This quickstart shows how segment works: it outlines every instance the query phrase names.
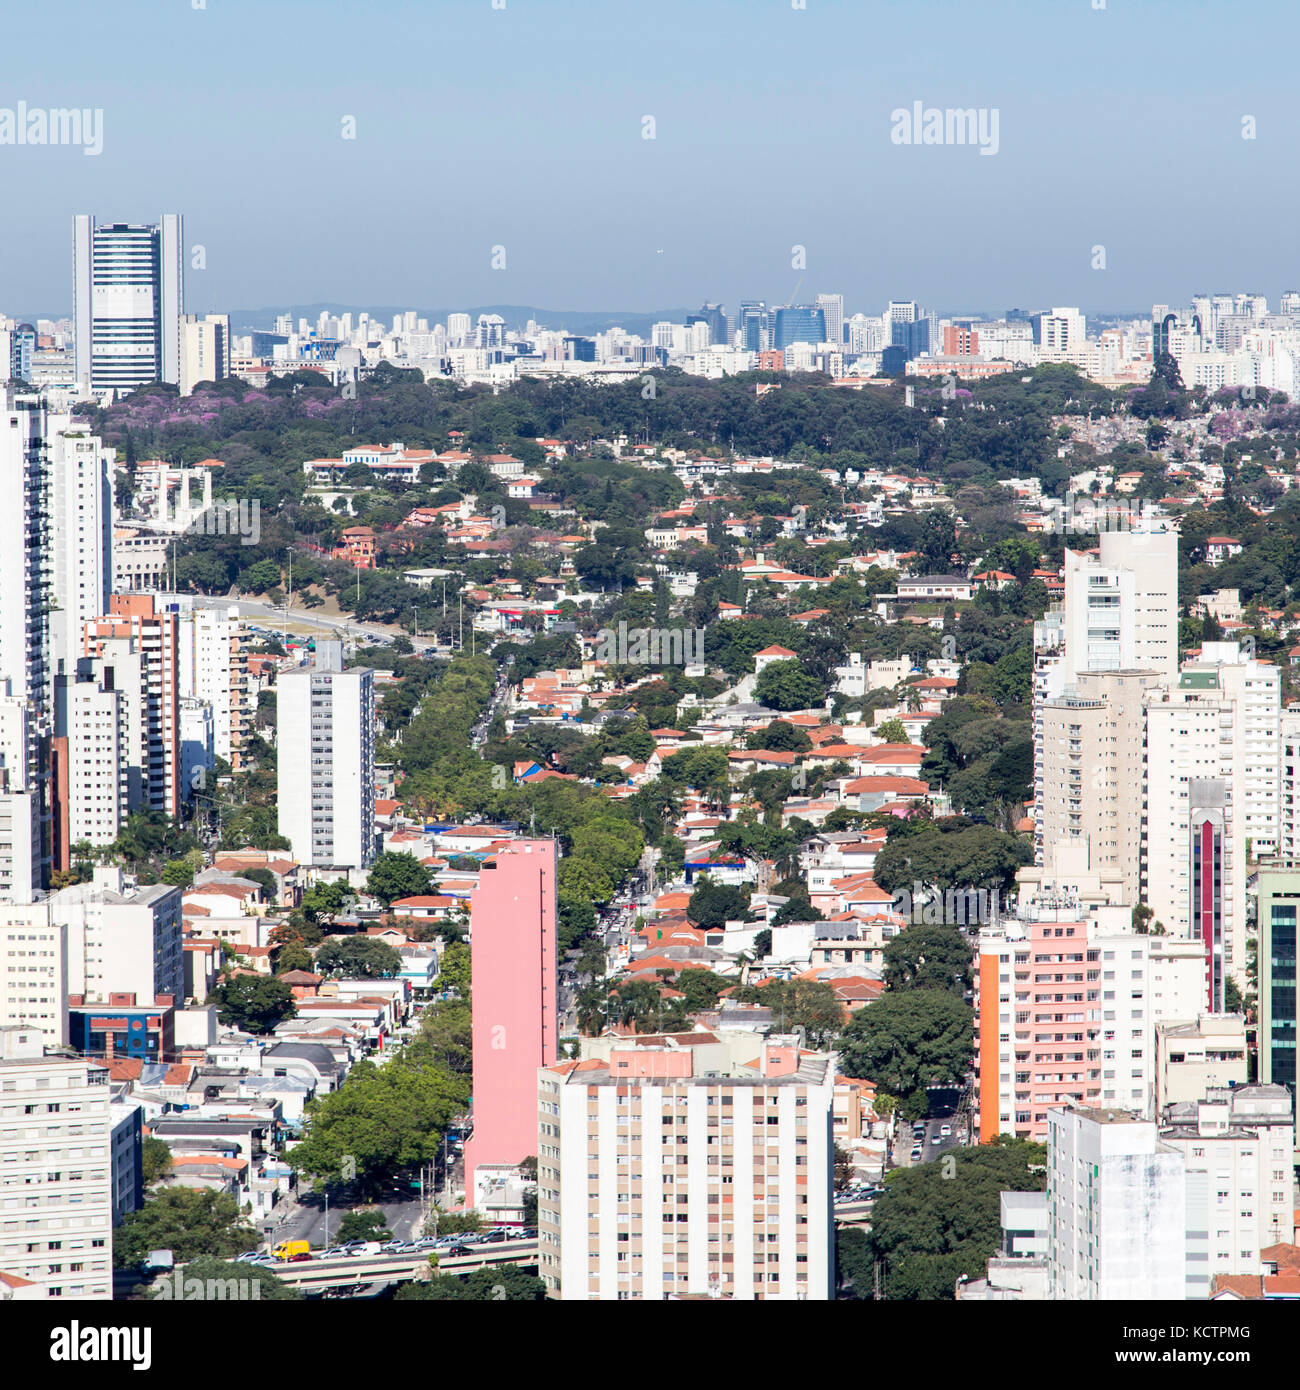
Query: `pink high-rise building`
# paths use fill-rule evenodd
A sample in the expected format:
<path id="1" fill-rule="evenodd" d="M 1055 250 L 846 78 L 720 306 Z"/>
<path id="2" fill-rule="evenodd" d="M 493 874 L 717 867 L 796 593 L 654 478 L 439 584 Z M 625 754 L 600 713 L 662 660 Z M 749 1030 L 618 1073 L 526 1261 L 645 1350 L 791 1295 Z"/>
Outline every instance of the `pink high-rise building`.
<path id="1" fill-rule="evenodd" d="M 477 1206 L 493 1179 L 537 1152 L 536 1096 L 538 1068 L 553 1066 L 557 1059 L 557 842 L 549 839 L 515 840 L 483 868 L 471 903 L 471 951 L 473 1023 L 473 1134 L 466 1147 L 466 1201 Z"/>

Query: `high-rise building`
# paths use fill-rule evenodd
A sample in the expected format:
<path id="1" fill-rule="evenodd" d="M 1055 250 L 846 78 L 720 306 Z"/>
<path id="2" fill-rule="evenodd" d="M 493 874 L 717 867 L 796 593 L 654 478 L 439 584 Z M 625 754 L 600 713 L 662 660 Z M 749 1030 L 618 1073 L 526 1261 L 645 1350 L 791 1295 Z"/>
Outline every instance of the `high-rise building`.
<path id="1" fill-rule="evenodd" d="M 244 767 L 243 747 L 251 731 L 255 710 L 248 679 L 248 636 L 235 606 L 225 609 L 198 606 L 185 596 L 177 600 L 180 697 L 206 701 L 212 708 L 213 751 L 239 772 Z"/>
<path id="2" fill-rule="evenodd" d="M 182 396 L 190 396 L 198 383 L 208 381 L 216 382 L 229 378 L 231 350 L 229 315 L 209 314 L 200 319 L 197 315 L 182 315 L 180 322 L 180 392 Z"/>
<path id="3" fill-rule="evenodd" d="M 181 800 L 178 636 L 176 614 L 161 609 L 152 594 L 111 594 L 107 614 L 89 621 L 82 632 L 86 666 L 106 689 L 120 690 L 126 694 L 128 790 L 129 810 L 149 808 L 174 817 L 179 814 Z"/>
<path id="4" fill-rule="evenodd" d="M 471 902 L 471 964 L 474 983 L 473 1056 L 474 1130 L 466 1149 L 466 1190 L 468 1202 L 478 1206 L 485 1186 L 536 1152 L 536 1101 L 538 1068 L 553 1066 L 558 1054 L 557 965 L 557 892 L 558 844 L 551 839 L 518 839 L 483 864 Z"/>
<path id="5" fill-rule="evenodd" d="M 67 417 L 49 416 L 48 498 L 51 600 L 50 627 L 50 674 L 72 673 L 82 653 L 83 624 L 108 612 L 112 573 L 112 501 L 109 454 L 97 439 Z"/>
<path id="6" fill-rule="evenodd" d="M 180 889 L 162 883 L 126 890 L 120 868 L 97 866 L 91 883 L 71 885 L 34 904 L 0 906 L 0 938 L 10 958 L 23 947 L 24 933 L 35 933 L 43 939 L 28 950 L 33 967 L 57 959 L 46 952 L 62 952 L 63 1004 L 108 1002 L 129 997 L 148 1003 L 164 999 L 169 1005 L 185 999 L 185 976 Z M 14 1021 L 45 1027 L 40 1021 L 45 1001 L 36 998 L 25 1001 L 37 1012 L 25 1014 Z M 50 945 L 43 937 L 50 932 L 63 934 L 59 946 Z"/>
<path id="7" fill-rule="evenodd" d="M 1160 1142 L 1155 1121 L 1138 1119 L 1125 1109 L 1069 1108 L 1051 1110 L 1048 1117 L 1048 1297 L 1073 1302 L 1101 1300 L 1182 1300 L 1186 1295 L 1186 1178 L 1183 1156 L 1175 1147 Z"/>
<path id="8" fill-rule="evenodd" d="M 50 579 L 49 455 L 47 445 L 52 418 L 43 397 L 6 388 L 0 401 L 0 475 L 6 480 L 4 508 L 0 508 L 0 680 L 8 680 L 12 694 L 25 696 L 38 716 L 48 719 L 50 692 L 48 684 Z"/>
<path id="9" fill-rule="evenodd" d="M 1296 1088 L 1297 1002 L 1300 977 L 1297 967 L 1297 927 L 1300 915 L 1300 865 L 1293 861 L 1276 861 L 1259 866 L 1257 885 L 1258 1037 L 1258 1073 L 1260 1081 Z"/>
<path id="10" fill-rule="evenodd" d="M 1055 353 L 1076 351 L 1086 346 L 1086 319 L 1076 308 L 1056 307 L 1033 317 L 1032 321 L 1036 328 L 1034 339 L 1044 356 Z"/>
<path id="11" fill-rule="evenodd" d="M 46 862 L 41 771 L 32 754 L 34 712 L 30 701 L 20 695 L 9 694 L 11 682 L 0 679 L 0 903 L 27 903 L 43 885 Z"/>
<path id="12" fill-rule="evenodd" d="M 686 323 L 688 327 L 700 323 L 707 325 L 709 337 L 704 347 L 727 344 L 727 318 L 723 305 L 706 302 L 698 312 L 687 314 Z"/>
<path id="13" fill-rule="evenodd" d="M 125 393 L 156 381 L 179 384 L 181 368 L 181 316 L 183 308 L 182 221 L 178 214 L 164 214 L 156 225 L 99 224 L 89 215 L 74 216 L 74 298 L 76 379 L 97 390 L 110 389 Z"/>
<path id="14" fill-rule="evenodd" d="M 842 294 L 827 293 L 815 295 L 815 306 L 822 311 L 826 333 L 826 341 L 837 344 L 844 342 L 844 298 Z"/>
<path id="15" fill-rule="evenodd" d="M 833 1171 L 834 1057 L 802 1049 L 800 1038 L 722 1030 L 666 1036 L 605 1037 L 583 1041 L 583 1059 L 542 1068 L 538 1077 L 538 1183 L 539 1273 L 555 1296 L 565 1300 L 641 1300 L 709 1296 L 745 1300 L 825 1300 L 834 1296 Z"/>
<path id="16" fill-rule="evenodd" d="M 1178 650 L 1177 533 L 1157 519 L 1139 529 L 1101 532 L 1097 552 L 1065 551 L 1064 602 L 1034 626 L 1035 661 L 1034 692 L 1035 854 L 1041 863 L 1044 843 L 1044 723 L 1046 706 L 1077 687 L 1082 672 L 1151 672 L 1169 679 L 1176 678 Z M 1099 692 L 1090 690 L 1084 699 L 1096 699 Z M 1089 834 L 1088 826 L 1080 819 L 1079 830 Z M 1076 770 L 1083 775 L 1081 758 Z"/>
<path id="17" fill-rule="evenodd" d="M 976 1121 L 982 1142 L 1004 1133 L 1035 1139 L 1045 1138 L 1051 1107 L 1064 1104 L 1116 1106 L 1146 1114 L 1154 1114 L 1154 1024 L 1159 1018 L 1193 1016 L 1203 997 L 1203 960 L 1195 944 L 1134 932 L 1122 876 L 1112 868 L 1089 868 L 1085 841 L 1049 840 L 1049 866 L 1020 872 L 1016 915 L 985 926 L 979 933 L 976 966 Z"/>
<path id="18" fill-rule="evenodd" d="M 279 786 L 278 831 L 290 841 L 293 856 L 302 863 L 323 867 L 364 869 L 374 860 L 376 845 L 374 814 L 375 788 L 374 756 L 375 722 L 374 672 L 366 668 L 344 669 L 342 643 L 318 641 L 314 667 L 281 673 L 277 685 L 277 710 Z"/>
<path id="19" fill-rule="evenodd" d="M 1125 887 L 1120 901 L 1133 905 L 1141 901 L 1142 833 L 1145 822 L 1145 694 L 1162 680 L 1154 671 L 1082 671 L 1060 697 L 1039 701 L 1036 712 L 1039 746 L 1041 831 L 1045 857 L 1051 847 L 1071 842 L 1085 842 L 1092 869 L 1117 871 Z"/>
<path id="20" fill-rule="evenodd" d="M 33 1028 L 0 1027 L 0 1157 L 7 1189 L 23 1192 L 21 1211 L 0 1211 L 0 1271 L 42 1284 L 49 1299 L 107 1300 L 112 1298 L 113 1146 L 108 1069 L 85 1058 L 45 1055 L 43 1033 Z"/>
<path id="21" fill-rule="evenodd" d="M 1282 1085 L 1244 1085 L 1208 1089 L 1202 1096 L 1169 1106 L 1162 1115 L 1161 1142 L 1183 1154 L 1186 1177 L 1187 1300 L 1201 1300 L 1209 1298 L 1216 1275 L 1257 1275 L 1263 1272 L 1261 1252 L 1278 1243 L 1290 1243 L 1293 1232 L 1292 1175 L 1295 1136 L 1292 1094 Z"/>
<path id="22" fill-rule="evenodd" d="M 39 1030 L 48 1046 L 69 1045 L 67 927 L 51 920 L 43 905 L 0 908 L 0 1028 L 21 1027 Z"/>
<path id="23" fill-rule="evenodd" d="M 139 752 L 139 712 L 128 707 L 129 691 L 113 684 L 119 667 L 110 666 L 114 676 L 105 683 L 103 666 L 97 674 L 93 661 L 83 660 L 73 674 L 56 676 L 56 713 L 53 744 L 53 856 L 55 867 L 66 870 L 71 860 L 71 846 L 83 842 L 98 848 L 113 844 L 130 814 L 133 754 L 137 795 L 142 777 Z"/>
<path id="24" fill-rule="evenodd" d="M 774 310 L 773 349 L 782 350 L 796 343 L 820 344 L 826 340 L 826 326 L 823 312 L 814 306 L 801 305 L 780 307 Z"/>
<path id="25" fill-rule="evenodd" d="M 1183 678 L 1211 678 L 1234 705 L 1233 800 L 1241 819 L 1249 857 L 1253 860 L 1279 852 L 1281 833 L 1279 793 L 1281 785 L 1281 672 L 1274 663 L 1247 656 L 1236 642 L 1204 642 L 1197 657 L 1182 663 Z"/>
<path id="26" fill-rule="evenodd" d="M 979 356 L 979 334 L 973 327 L 958 325 L 946 325 L 943 330 L 943 355 L 948 356 Z"/>
<path id="27" fill-rule="evenodd" d="M 740 347 L 752 352 L 759 352 L 768 349 L 768 313 L 764 301 L 741 301 L 737 315 L 737 334 Z"/>
<path id="28" fill-rule="evenodd" d="M 33 359 L 37 344 L 37 331 L 30 323 L 21 323 L 0 316 L 0 384 L 11 382 L 32 383 Z"/>
<path id="29" fill-rule="evenodd" d="M 1176 687 L 1161 686 L 1149 692 L 1146 701 L 1146 790 L 1147 822 L 1143 839 L 1142 899 L 1171 934 L 1200 939 L 1206 946 L 1207 1009 L 1220 1012 L 1229 975 L 1244 987 L 1246 959 L 1246 850 L 1243 820 L 1234 795 L 1237 728 L 1235 705 L 1206 672 L 1183 676 Z"/>

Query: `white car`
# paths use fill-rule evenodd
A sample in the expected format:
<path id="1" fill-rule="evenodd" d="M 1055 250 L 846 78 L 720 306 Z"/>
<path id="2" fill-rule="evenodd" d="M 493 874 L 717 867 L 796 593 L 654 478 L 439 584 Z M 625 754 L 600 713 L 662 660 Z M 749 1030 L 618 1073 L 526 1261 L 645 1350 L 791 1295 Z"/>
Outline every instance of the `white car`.
<path id="1" fill-rule="evenodd" d="M 945 1124 L 940 1127 L 940 1133 L 941 1137 L 949 1137 L 952 1133 L 952 1129 L 950 1125 Z"/>

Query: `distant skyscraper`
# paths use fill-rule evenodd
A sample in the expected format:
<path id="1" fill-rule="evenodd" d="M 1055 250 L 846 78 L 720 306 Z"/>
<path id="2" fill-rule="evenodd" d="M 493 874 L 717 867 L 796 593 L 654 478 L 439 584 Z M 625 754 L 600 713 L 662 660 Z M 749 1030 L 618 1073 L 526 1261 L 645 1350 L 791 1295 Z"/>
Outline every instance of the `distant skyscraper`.
<path id="1" fill-rule="evenodd" d="M 905 355 L 906 360 L 910 361 L 924 353 L 932 351 L 936 344 L 932 333 L 933 321 L 929 318 L 921 318 L 909 321 L 894 321 L 891 326 L 891 346 L 901 348 Z"/>
<path id="2" fill-rule="evenodd" d="M 205 381 L 217 382 L 230 377 L 230 328 L 228 315 L 209 314 L 203 318 L 193 315 L 183 315 L 181 322 L 181 368 L 179 384 L 182 395 L 190 395 L 198 383 Z"/>
<path id="3" fill-rule="evenodd" d="M 779 351 L 799 342 L 818 344 L 826 341 L 826 328 L 825 317 L 821 309 L 810 305 L 778 307 L 775 311 L 775 319 L 773 348 Z"/>
<path id="4" fill-rule="evenodd" d="M 165 213 L 158 224 L 143 225 L 115 224 L 98 225 L 90 215 L 74 216 L 74 271 L 75 365 L 77 381 L 89 381 L 92 388 L 128 392 L 154 381 L 180 383 L 180 322 L 183 306 L 182 217 Z"/>
<path id="5" fill-rule="evenodd" d="M 688 327 L 696 323 L 703 323 L 708 326 L 710 338 L 709 345 L 725 344 L 727 340 L 727 317 L 722 305 L 706 302 L 699 311 L 687 315 L 686 322 Z"/>
<path id="6" fill-rule="evenodd" d="M 740 337 L 740 346 L 748 351 L 757 352 L 764 350 L 766 346 L 765 339 L 768 327 L 768 315 L 765 303 L 761 301 L 741 301 L 737 315 L 737 330 Z"/>
<path id="7" fill-rule="evenodd" d="M 471 315 L 464 313 L 453 313 L 448 316 L 447 323 L 448 346 L 464 346 L 470 334 L 473 322 Z"/>
<path id="8" fill-rule="evenodd" d="M 844 298 L 842 294 L 827 293 L 816 295 L 815 305 L 823 312 L 827 341 L 837 344 L 844 342 L 843 326 L 844 320 Z"/>

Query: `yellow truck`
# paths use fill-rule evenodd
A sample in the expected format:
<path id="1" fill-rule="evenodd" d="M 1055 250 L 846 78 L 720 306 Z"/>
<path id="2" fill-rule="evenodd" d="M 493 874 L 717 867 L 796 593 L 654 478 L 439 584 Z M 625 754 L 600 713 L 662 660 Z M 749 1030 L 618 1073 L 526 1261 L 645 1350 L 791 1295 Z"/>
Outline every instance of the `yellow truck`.
<path id="1" fill-rule="evenodd" d="M 304 1239 L 282 1241 L 273 1248 L 272 1254 L 277 1260 L 290 1261 L 310 1258 L 310 1242 Z"/>

